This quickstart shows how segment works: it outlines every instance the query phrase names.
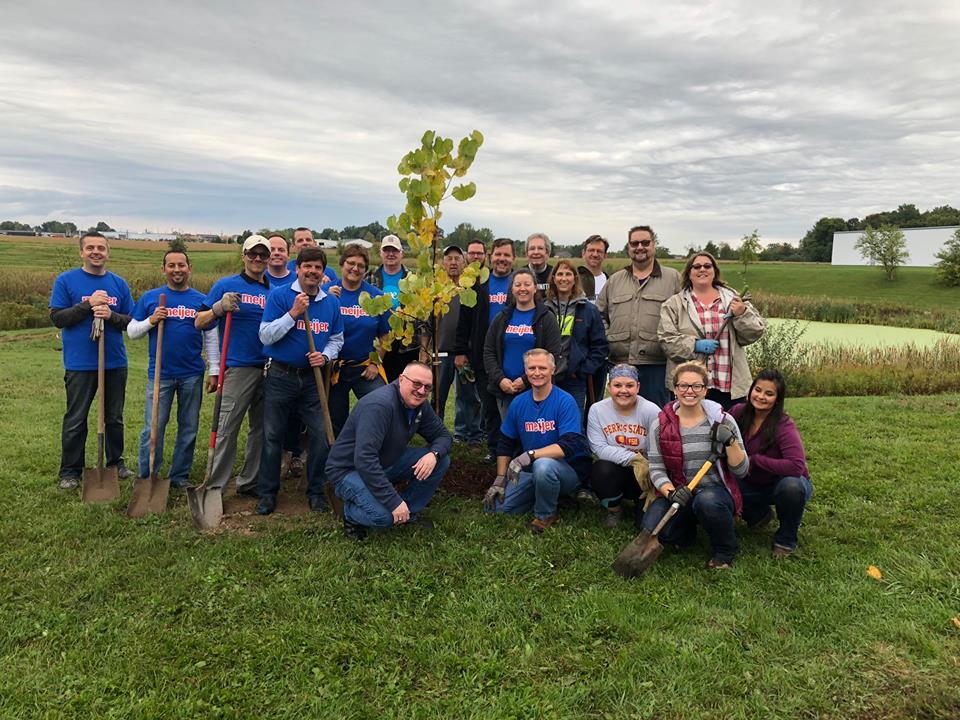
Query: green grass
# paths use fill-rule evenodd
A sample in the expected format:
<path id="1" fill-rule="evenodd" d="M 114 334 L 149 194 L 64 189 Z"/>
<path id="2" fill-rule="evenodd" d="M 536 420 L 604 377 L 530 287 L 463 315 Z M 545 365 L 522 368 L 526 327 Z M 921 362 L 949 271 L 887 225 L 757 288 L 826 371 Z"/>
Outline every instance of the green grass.
<path id="1" fill-rule="evenodd" d="M 960 520 L 955 510 L 960 397 L 801 399 L 788 402 L 806 442 L 815 489 L 795 556 L 778 565 L 768 559 L 770 535 L 739 532 L 742 549 L 732 572 L 711 575 L 702 569 L 706 547 L 665 554 L 641 581 L 623 581 L 608 565 L 632 532 L 603 530 L 597 511 L 566 512 L 562 524 L 542 538 L 529 537 L 522 518 L 485 518 L 474 501 L 440 495 L 430 512 L 437 529 L 374 534 L 362 546 L 343 540 L 331 517 L 269 518 L 249 534 L 196 535 L 181 496 L 166 516 L 127 521 L 122 506 L 92 507 L 55 488 L 63 396 L 60 357 L 50 330 L 1 334 L 0 494 L 6 511 L 0 517 L 0 716 L 5 718 L 106 717 L 127 718 L 268 717 L 393 718 L 527 717 L 656 718 L 956 718 L 960 713 L 960 627 Z M 132 344 L 127 413 L 127 457 L 134 455 L 146 381 L 144 343 Z M 865 576 L 869 564 L 885 575 L 879 583 Z M 209 428 L 209 400 L 201 427 Z"/>

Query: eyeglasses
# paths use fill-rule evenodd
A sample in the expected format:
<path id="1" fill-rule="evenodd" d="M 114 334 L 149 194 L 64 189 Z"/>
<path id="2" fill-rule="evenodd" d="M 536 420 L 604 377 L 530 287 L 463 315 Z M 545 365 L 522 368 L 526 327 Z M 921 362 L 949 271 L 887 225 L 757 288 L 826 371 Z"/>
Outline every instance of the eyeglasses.
<path id="1" fill-rule="evenodd" d="M 248 257 L 261 259 L 265 260 L 270 258 L 270 253 L 262 251 L 249 251 L 245 253 Z"/>
<path id="2" fill-rule="evenodd" d="M 634 241 L 632 240 L 628 241 L 628 245 L 633 248 L 640 246 L 645 247 L 649 247 L 653 242 L 653 240 L 642 240 Z"/>
<path id="3" fill-rule="evenodd" d="M 433 389 L 433 385 L 429 383 L 424 383 L 410 378 L 403 374 L 399 375 L 410 383 L 411 383 L 413 391 L 416 392 L 430 393 Z"/>
<path id="4" fill-rule="evenodd" d="M 707 269 L 713 269 L 714 267 L 712 263 L 698 263 L 690 266 L 691 270 L 697 271 Z"/>
<path id="5" fill-rule="evenodd" d="M 692 390 L 698 393 L 704 390 L 706 386 L 702 383 L 696 383 L 692 384 L 686 383 L 679 383 L 675 385 L 676 389 L 682 392 L 686 392 Z"/>

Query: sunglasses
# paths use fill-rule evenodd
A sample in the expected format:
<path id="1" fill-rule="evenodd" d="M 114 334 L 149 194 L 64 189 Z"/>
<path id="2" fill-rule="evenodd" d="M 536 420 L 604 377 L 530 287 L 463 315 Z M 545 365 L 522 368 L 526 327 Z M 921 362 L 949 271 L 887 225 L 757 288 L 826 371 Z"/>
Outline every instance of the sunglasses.
<path id="1" fill-rule="evenodd" d="M 410 378 L 402 374 L 399 376 L 411 383 L 414 392 L 420 392 L 429 393 L 433 390 L 433 385 L 429 383 L 424 383 Z"/>
<path id="2" fill-rule="evenodd" d="M 248 257 L 255 258 L 263 259 L 265 260 L 270 258 L 270 253 L 263 251 L 249 251 L 245 253 Z"/>
<path id="3" fill-rule="evenodd" d="M 698 263 L 690 266 L 691 270 L 697 271 L 705 269 L 713 269 L 714 267 L 712 263 Z"/>
<path id="4" fill-rule="evenodd" d="M 644 247 L 648 247 L 654 242 L 651 240 L 640 240 L 636 241 L 630 240 L 632 241 L 628 241 L 628 245 L 633 248 L 640 246 Z"/>

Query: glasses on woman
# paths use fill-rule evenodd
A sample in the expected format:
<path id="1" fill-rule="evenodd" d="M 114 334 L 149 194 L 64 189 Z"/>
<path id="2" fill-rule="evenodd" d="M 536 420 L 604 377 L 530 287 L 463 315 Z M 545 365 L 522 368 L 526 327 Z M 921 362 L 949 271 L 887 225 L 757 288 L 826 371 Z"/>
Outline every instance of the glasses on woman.
<path id="1" fill-rule="evenodd" d="M 690 266 L 692 270 L 697 271 L 707 269 L 714 269 L 712 263 L 697 263 Z"/>
<path id="2" fill-rule="evenodd" d="M 704 390 L 706 386 L 702 383 L 679 383 L 675 385 L 676 389 L 682 392 L 686 392 L 692 390 L 697 393 L 698 393 Z"/>
<path id="3" fill-rule="evenodd" d="M 410 378 L 405 375 L 399 375 L 410 383 L 414 392 L 420 392 L 429 393 L 433 390 L 433 385 L 429 383 L 424 383 Z"/>

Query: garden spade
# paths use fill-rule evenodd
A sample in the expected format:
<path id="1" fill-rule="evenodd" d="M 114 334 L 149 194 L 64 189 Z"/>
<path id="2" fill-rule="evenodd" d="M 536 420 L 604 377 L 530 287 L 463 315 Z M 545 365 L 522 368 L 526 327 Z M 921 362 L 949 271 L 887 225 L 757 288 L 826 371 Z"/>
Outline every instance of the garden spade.
<path id="1" fill-rule="evenodd" d="M 328 447 L 332 447 L 335 439 L 332 430 L 332 424 L 328 404 L 326 388 L 323 378 L 323 374 L 320 367 L 312 366 L 314 376 L 323 416 Z M 324 496 L 336 515 L 342 515 L 342 504 L 336 496 L 330 483 L 324 481 Z M 310 321 L 308 308 L 304 308 L 304 320 L 309 352 L 316 353 L 316 346 Z"/>
<path id="2" fill-rule="evenodd" d="M 139 518 L 150 512 L 160 514 L 165 513 L 170 486 L 169 479 L 160 479 L 157 474 L 156 452 L 158 437 L 158 419 L 164 328 L 165 322 L 162 318 L 158 321 L 153 390 L 151 409 L 151 425 L 149 445 L 149 478 L 139 478 L 135 481 L 131 498 L 127 511 L 128 517 Z M 165 294 L 160 293 L 158 307 L 165 308 Z"/>
<path id="3" fill-rule="evenodd" d="M 210 481 L 215 453 L 226 366 L 226 361 L 232 321 L 232 312 L 228 312 L 225 319 L 224 334 L 221 351 L 218 380 L 213 411 L 212 425 L 205 476 L 201 486 L 187 488 L 187 499 L 195 527 L 202 531 L 214 529 L 220 524 L 223 515 L 222 488 L 208 488 L 207 485 Z"/>
<path id="4" fill-rule="evenodd" d="M 647 570 L 658 558 L 663 551 L 663 547 L 658 538 L 659 533 L 667 523 L 679 511 L 681 506 L 679 502 L 673 502 L 652 532 L 645 530 L 638 535 L 622 550 L 613 563 L 613 569 L 620 575 L 628 578 L 637 577 Z M 712 453 L 686 487 L 692 492 L 717 460 L 717 453 Z"/>
<path id="5" fill-rule="evenodd" d="M 102 318 L 93 318 L 92 338 L 98 342 L 98 387 L 97 391 L 98 403 L 98 458 L 96 468 L 87 468 L 83 469 L 81 497 L 83 502 L 94 503 L 112 502 L 121 496 L 117 466 L 104 467 L 105 421 L 105 400 L 104 396 L 105 378 L 105 347 L 104 322 Z"/>

